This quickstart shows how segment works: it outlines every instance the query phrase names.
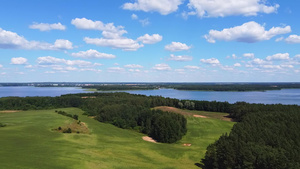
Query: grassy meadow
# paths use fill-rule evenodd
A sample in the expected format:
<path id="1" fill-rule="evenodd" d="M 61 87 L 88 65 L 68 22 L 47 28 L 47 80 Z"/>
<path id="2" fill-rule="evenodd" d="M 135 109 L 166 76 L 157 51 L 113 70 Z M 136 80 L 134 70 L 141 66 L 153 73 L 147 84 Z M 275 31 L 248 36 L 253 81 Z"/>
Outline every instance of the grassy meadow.
<path id="1" fill-rule="evenodd" d="M 188 121 L 188 131 L 181 141 L 174 144 L 167 144 L 147 142 L 141 138 L 146 135 L 137 132 L 118 128 L 110 124 L 101 123 L 89 117 L 82 115 L 82 110 L 75 108 L 66 108 L 62 109 L 13 112 L 0 112 L 0 123 L 5 124 L 5 127 L 0 127 L 0 168 L 11 169 L 48 169 L 61 169 L 69 169 L 118 168 L 134 168 L 138 169 L 143 168 L 199 168 L 194 164 L 199 162 L 204 156 L 207 146 L 217 140 L 222 133 L 229 132 L 235 123 L 220 119 L 220 114 L 213 114 L 210 117 L 208 112 L 187 111 L 190 113 L 202 115 L 205 114 L 208 118 L 195 117 L 190 114 L 185 115 Z M 69 127 L 77 123 L 74 119 L 55 113 L 55 110 L 61 110 L 71 114 L 75 114 L 79 116 L 79 120 L 85 123 L 85 128 L 79 134 L 75 133 L 69 134 L 56 131 L 58 127 Z M 191 146 L 183 146 L 188 143 Z"/>

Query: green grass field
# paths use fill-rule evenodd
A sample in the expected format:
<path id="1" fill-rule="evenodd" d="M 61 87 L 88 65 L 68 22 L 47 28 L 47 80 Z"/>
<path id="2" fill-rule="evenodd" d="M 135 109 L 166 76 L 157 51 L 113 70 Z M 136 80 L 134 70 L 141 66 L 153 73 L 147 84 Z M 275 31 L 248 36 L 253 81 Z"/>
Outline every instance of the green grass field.
<path id="1" fill-rule="evenodd" d="M 186 136 L 180 142 L 173 144 L 167 144 L 146 142 L 142 138 L 144 135 L 135 131 L 120 129 L 112 125 L 101 123 L 91 118 L 82 115 L 83 112 L 79 109 L 73 108 L 67 108 L 63 109 L 59 109 L 71 114 L 75 114 L 79 115 L 79 119 L 86 124 L 89 129 L 88 134 L 67 134 L 56 131 L 52 129 L 65 126 L 75 122 L 71 118 L 57 114 L 54 110 L 49 110 L 29 111 L 6 113 L 0 112 L 0 123 L 8 125 L 4 127 L 0 127 L 0 168 L 7 169 L 60 169 L 58 168 L 68 169 L 119 168 L 134 168 L 138 169 L 143 168 L 199 168 L 194 164 L 199 162 L 204 156 L 206 148 L 209 144 L 217 140 L 222 133 L 229 132 L 234 123 L 227 121 L 211 118 L 197 118 L 190 116 L 186 116 L 188 120 L 188 131 Z M 182 146 L 186 143 L 192 144 L 190 146 Z"/>

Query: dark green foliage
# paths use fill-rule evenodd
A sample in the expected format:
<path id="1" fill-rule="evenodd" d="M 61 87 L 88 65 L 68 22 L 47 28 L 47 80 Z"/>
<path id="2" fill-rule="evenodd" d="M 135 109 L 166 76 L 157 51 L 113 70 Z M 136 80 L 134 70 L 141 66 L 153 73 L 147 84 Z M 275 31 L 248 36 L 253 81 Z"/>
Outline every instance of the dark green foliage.
<path id="1" fill-rule="evenodd" d="M 63 133 L 72 133 L 72 132 L 71 128 L 67 128 L 69 129 L 65 129 L 64 128 Z"/>
<path id="2" fill-rule="evenodd" d="M 76 120 L 78 120 L 78 115 L 73 115 L 72 118 Z"/>
<path id="3" fill-rule="evenodd" d="M 0 123 L 0 127 L 5 127 L 7 125 L 5 124 Z"/>
<path id="4" fill-rule="evenodd" d="M 230 134 L 221 136 L 219 140 L 207 148 L 206 156 L 202 161 L 204 164 L 206 169 L 210 169 L 214 168 L 218 169 L 229 168 L 236 169 L 241 168 L 262 169 L 260 168 L 269 169 L 295 169 L 300 167 L 300 110 L 298 106 L 268 105 L 252 105 L 243 103 L 238 105 L 242 112 L 241 121 L 234 126 Z M 253 110 L 256 112 L 249 112 Z"/>
<path id="5" fill-rule="evenodd" d="M 62 130 L 62 128 L 60 127 L 58 127 L 58 130 Z"/>

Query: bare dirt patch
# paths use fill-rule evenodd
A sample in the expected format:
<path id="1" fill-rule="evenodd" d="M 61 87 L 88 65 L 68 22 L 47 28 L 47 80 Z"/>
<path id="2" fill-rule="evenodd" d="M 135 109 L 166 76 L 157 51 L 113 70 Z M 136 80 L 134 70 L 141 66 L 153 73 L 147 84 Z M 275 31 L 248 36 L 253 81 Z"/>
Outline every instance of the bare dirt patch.
<path id="1" fill-rule="evenodd" d="M 143 139 L 143 140 L 154 143 L 157 143 L 157 141 L 156 141 L 152 138 L 148 136 L 145 136 L 141 138 Z"/>
<path id="2" fill-rule="evenodd" d="M 20 112 L 20 110 L 3 110 L 5 111 L 0 111 L 0 113 L 13 113 Z"/>
<path id="3" fill-rule="evenodd" d="M 185 146 L 189 147 L 193 144 L 188 143 L 184 143 L 183 146 Z"/>
<path id="4" fill-rule="evenodd" d="M 202 118 L 208 118 L 208 117 L 200 115 L 193 115 L 193 117 Z"/>
<path id="5" fill-rule="evenodd" d="M 211 112 L 201 111 L 197 111 L 185 110 L 173 107 L 164 106 L 161 106 L 153 108 L 156 109 L 164 111 L 176 113 L 186 116 L 191 116 L 197 118 L 210 118 L 222 120 L 227 121 L 234 121 L 230 118 L 229 118 L 227 113 Z M 194 112 L 196 113 L 193 113 Z"/>

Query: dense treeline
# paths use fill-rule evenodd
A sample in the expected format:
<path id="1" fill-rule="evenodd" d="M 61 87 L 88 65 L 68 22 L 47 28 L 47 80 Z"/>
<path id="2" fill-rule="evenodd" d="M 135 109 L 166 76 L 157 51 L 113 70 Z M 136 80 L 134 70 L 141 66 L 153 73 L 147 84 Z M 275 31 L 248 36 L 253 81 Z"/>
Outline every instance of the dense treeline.
<path id="1" fill-rule="evenodd" d="M 67 95 L 69 96 L 55 97 L 27 97 L 23 98 L 17 97 L 9 97 L 1 98 L 0 101 L 0 110 L 33 110 L 50 109 L 54 108 L 73 107 L 78 107 L 81 105 L 82 101 L 81 97 L 77 96 Z"/>
<path id="2" fill-rule="evenodd" d="M 78 107 L 84 110 L 88 116 L 96 116 L 95 119 L 101 122 L 110 123 L 118 127 L 126 129 L 134 129 L 144 133 L 152 137 L 159 142 L 170 143 L 176 142 L 182 138 L 182 136 L 186 134 L 186 119 L 181 115 L 154 110 L 149 109 L 156 106 L 172 106 L 174 107 L 178 104 L 179 100 L 154 96 L 149 97 L 141 95 L 133 95 L 126 93 L 92 93 L 86 94 L 76 94 L 64 95 L 60 97 L 27 97 L 23 98 L 15 97 L 0 98 L 0 110 L 17 110 L 40 109 L 48 109 L 68 107 Z M 61 111 L 57 113 L 74 118 L 79 118 Z"/>
<path id="3" fill-rule="evenodd" d="M 208 147 L 205 157 L 202 161 L 205 169 L 228 169 L 226 168 L 238 169 L 242 168 L 247 169 L 275 169 L 296 169 L 300 168 L 300 106 L 271 105 L 253 104 L 247 104 L 242 102 L 233 105 L 231 109 L 231 116 L 241 121 L 235 125 L 229 135 L 226 134 L 222 136 L 213 144 Z"/>

